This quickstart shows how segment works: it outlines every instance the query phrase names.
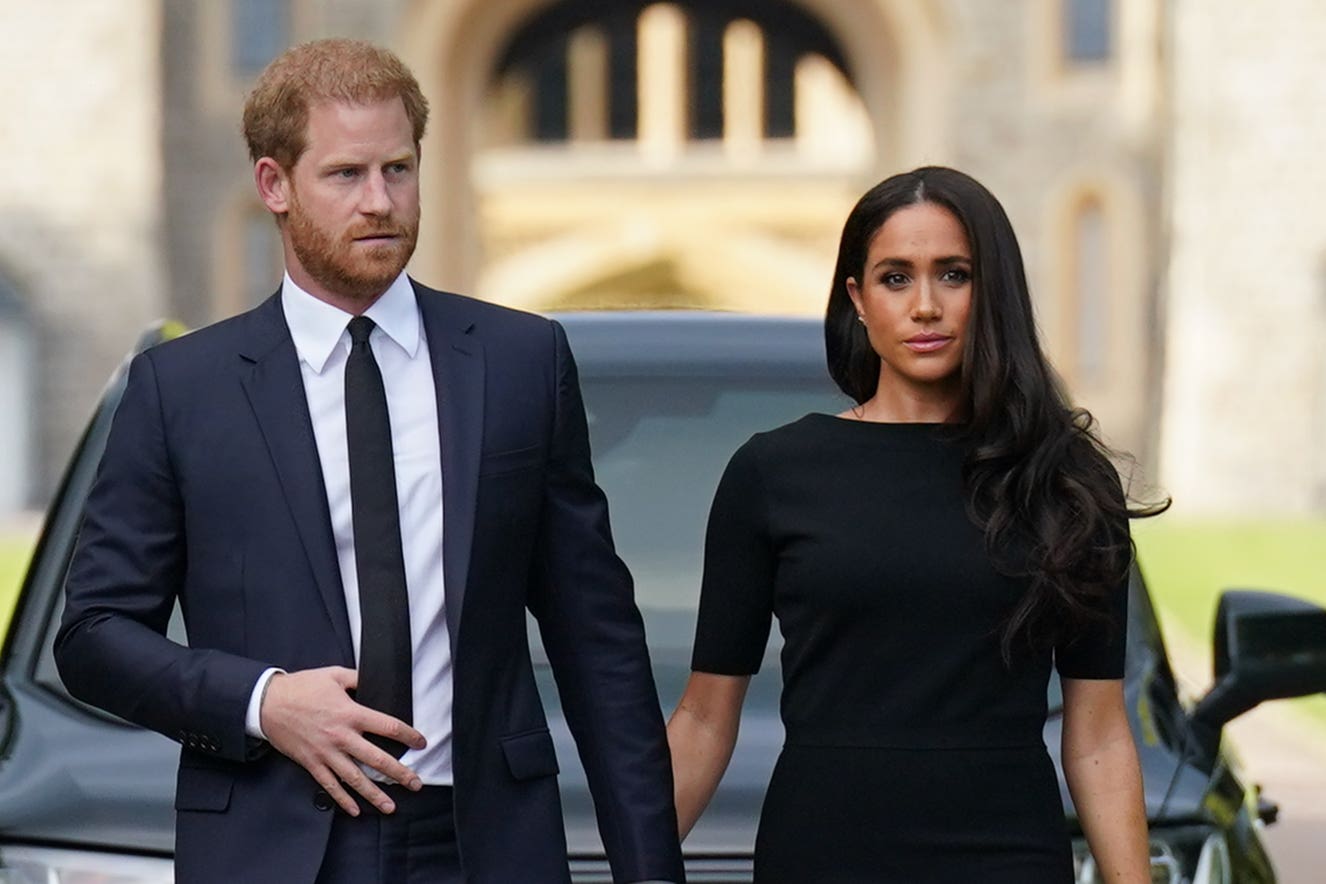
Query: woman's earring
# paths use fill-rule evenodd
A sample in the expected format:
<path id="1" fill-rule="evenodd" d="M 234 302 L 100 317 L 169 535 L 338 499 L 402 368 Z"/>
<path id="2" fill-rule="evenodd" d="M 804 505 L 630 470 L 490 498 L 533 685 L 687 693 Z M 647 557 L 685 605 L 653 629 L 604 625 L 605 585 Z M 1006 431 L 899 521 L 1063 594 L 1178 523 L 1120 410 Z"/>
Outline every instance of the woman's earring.
<path id="1" fill-rule="evenodd" d="M 860 324 L 865 325 L 865 319 L 863 314 L 857 313 L 857 319 Z"/>

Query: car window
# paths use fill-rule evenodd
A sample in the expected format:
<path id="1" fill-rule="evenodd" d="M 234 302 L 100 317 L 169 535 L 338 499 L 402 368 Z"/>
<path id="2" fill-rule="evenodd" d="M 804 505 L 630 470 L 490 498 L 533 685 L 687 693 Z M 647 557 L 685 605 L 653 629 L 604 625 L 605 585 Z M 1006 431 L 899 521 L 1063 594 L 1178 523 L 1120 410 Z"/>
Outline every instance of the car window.
<path id="1" fill-rule="evenodd" d="M 689 654 L 699 593 L 704 535 L 710 504 L 721 474 L 733 452 L 754 434 L 790 422 L 810 412 L 840 412 L 847 404 L 841 395 L 833 392 L 827 378 L 770 382 L 755 378 L 716 378 L 590 379 L 583 385 L 597 480 L 608 496 L 613 533 L 619 553 L 635 577 L 637 601 L 647 621 L 651 646 L 657 655 Z"/>
<path id="2" fill-rule="evenodd" d="M 838 413 L 849 404 L 824 375 L 770 379 L 754 375 L 619 377 L 594 374 L 592 363 L 582 384 L 596 476 L 608 499 L 613 534 L 618 553 L 631 571 L 646 631 L 661 704 L 670 709 L 679 698 L 687 678 L 699 596 L 704 536 L 710 503 L 722 473 L 732 453 L 754 434 L 780 426 L 812 412 Z M 771 633 L 763 667 L 749 688 L 748 708 L 776 709 L 781 685 L 776 663 L 781 641 L 776 627 Z M 544 699 L 550 711 L 560 705 L 534 623 L 530 624 L 530 643 Z"/>
<path id="3" fill-rule="evenodd" d="M 41 637 L 32 665 L 32 678 L 35 683 L 71 702 L 88 709 L 93 709 L 70 696 L 59 676 L 54 658 L 53 647 L 64 607 L 64 588 L 84 507 L 91 490 L 110 429 L 111 419 L 124 392 L 124 378 L 121 372 L 114 376 L 71 459 L 43 531 L 43 536 L 30 569 L 26 603 L 33 606 L 14 629 L 23 633 L 38 631 Z M 186 636 L 178 601 L 172 613 L 168 633 L 172 640 L 185 644 Z"/>
<path id="4" fill-rule="evenodd" d="M 90 709 L 95 708 L 85 704 L 68 694 L 59 675 L 54 656 L 53 645 L 60 625 L 64 604 L 63 587 L 56 597 L 47 626 L 47 633 L 34 668 L 33 677 L 34 682 L 72 702 Z M 187 638 L 180 606 L 176 600 L 168 626 L 167 635 L 171 640 L 181 644 L 187 644 Z M 100 714 L 107 714 L 96 710 Z"/>

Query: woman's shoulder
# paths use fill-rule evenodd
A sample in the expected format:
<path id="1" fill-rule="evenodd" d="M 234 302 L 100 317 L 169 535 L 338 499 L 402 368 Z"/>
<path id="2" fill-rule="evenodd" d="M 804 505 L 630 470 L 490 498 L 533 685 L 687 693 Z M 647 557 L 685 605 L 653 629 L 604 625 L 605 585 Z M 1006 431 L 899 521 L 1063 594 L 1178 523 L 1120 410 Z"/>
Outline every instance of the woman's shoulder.
<path id="1" fill-rule="evenodd" d="M 730 457 L 720 485 L 730 492 L 735 489 L 758 490 L 761 494 L 770 481 L 799 473 L 801 468 L 808 464 L 817 446 L 812 429 L 815 415 L 808 415 L 800 419 L 754 434 L 736 449 Z"/>
<path id="2" fill-rule="evenodd" d="M 795 455 L 809 445 L 815 445 L 822 437 L 821 425 L 823 421 L 840 419 L 826 414 L 811 413 L 791 422 L 754 434 L 737 451 L 738 455 L 762 458 L 777 458 Z"/>

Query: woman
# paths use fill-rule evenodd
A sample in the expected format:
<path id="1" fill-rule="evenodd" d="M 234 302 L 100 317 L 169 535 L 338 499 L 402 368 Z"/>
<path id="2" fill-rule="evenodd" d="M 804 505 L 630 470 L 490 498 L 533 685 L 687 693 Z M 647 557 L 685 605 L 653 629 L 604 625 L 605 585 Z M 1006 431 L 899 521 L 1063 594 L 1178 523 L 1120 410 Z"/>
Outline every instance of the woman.
<path id="1" fill-rule="evenodd" d="M 1073 882 L 1073 863 L 1054 768 L 1042 742 L 1050 669 L 1057 666 L 1064 690 L 1062 754 L 1066 779 L 1099 869 L 1110 882 L 1150 881 L 1140 772 L 1125 713 L 1122 685 L 1127 582 L 1131 556 L 1127 519 L 1164 509 L 1130 510 L 1088 413 L 1070 408 L 1039 346 L 1018 243 L 1001 205 L 980 183 L 952 169 L 929 167 L 889 178 L 861 197 L 845 224 L 825 324 L 830 375 L 857 405 L 840 415 L 815 414 L 752 439 L 734 454 L 715 495 L 706 542 L 705 567 L 691 679 L 669 724 L 680 829 L 686 834 L 712 796 L 732 753 L 748 679 L 758 669 L 774 613 L 784 637 L 782 713 L 787 737 L 766 796 L 756 846 L 756 882 Z"/>

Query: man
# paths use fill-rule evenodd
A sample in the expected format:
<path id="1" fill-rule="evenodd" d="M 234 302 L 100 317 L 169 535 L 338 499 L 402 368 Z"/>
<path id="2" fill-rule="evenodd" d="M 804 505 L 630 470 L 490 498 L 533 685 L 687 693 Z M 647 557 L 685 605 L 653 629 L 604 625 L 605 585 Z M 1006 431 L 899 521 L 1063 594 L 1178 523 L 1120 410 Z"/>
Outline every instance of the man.
<path id="1" fill-rule="evenodd" d="M 419 149 L 428 109 L 414 77 L 393 54 L 361 42 L 329 39 L 297 47 L 271 63 L 249 96 L 243 117 L 259 195 L 278 220 L 287 272 L 280 291 L 253 310 L 137 356 L 87 509 L 55 652 L 62 676 L 74 695 L 183 742 L 177 790 L 177 880 L 184 882 L 557 882 L 569 879 L 556 779 L 557 763 L 532 673 L 523 612 L 535 614 L 592 790 L 615 880 L 682 879 L 668 751 L 629 575 L 613 551 L 603 496 L 594 483 L 575 368 L 561 328 L 547 320 L 424 288 L 404 275 L 419 224 Z M 176 600 L 185 618 L 188 648 L 164 636 Z"/>

